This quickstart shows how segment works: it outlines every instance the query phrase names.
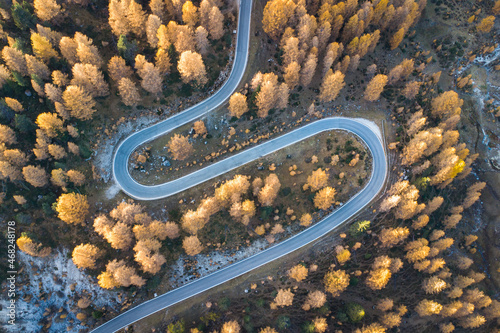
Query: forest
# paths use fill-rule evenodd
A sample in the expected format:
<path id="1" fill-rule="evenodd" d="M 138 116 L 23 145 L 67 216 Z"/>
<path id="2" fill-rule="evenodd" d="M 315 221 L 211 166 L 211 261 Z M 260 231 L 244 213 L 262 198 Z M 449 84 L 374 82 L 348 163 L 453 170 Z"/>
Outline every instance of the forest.
<path id="1" fill-rule="evenodd" d="M 154 330 L 169 332 L 391 332 L 412 330 L 445 333 L 499 330 L 500 302 L 496 300 L 500 268 L 487 244 L 487 237 L 473 224 L 482 211 L 481 193 L 491 187 L 481 176 L 483 153 L 472 141 L 473 95 L 480 85 L 472 67 L 479 60 L 497 53 L 499 1 L 459 2 L 452 0 L 268 0 L 254 0 L 252 42 L 255 49 L 243 81 L 225 105 L 210 114 L 137 148 L 129 159 L 129 172 L 140 183 L 156 184 L 182 176 L 320 118 L 341 116 L 369 118 L 385 129 L 390 175 L 385 193 L 338 232 L 325 238 L 319 249 L 309 249 L 292 264 L 283 263 L 236 286 L 228 296 L 215 289 L 190 312 L 151 316 L 153 320 L 136 324 L 135 331 Z M 325 133 L 269 157 L 264 157 L 205 184 L 157 202 L 136 202 L 122 193 L 107 198 L 109 172 L 95 161 L 112 135 L 119 136 L 119 125 L 149 116 L 157 122 L 208 97 L 224 83 L 233 62 L 239 3 L 229 0 L 110 0 L 36 0 L 1 4 L 0 125 L 0 196 L 2 221 L 16 221 L 18 250 L 39 261 L 65 256 L 99 288 L 121 300 L 109 306 L 96 306 L 97 293 L 79 288 L 62 307 L 41 296 L 47 309 L 37 324 L 45 331 L 57 330 L 57 323 L 75 330 L 98 326 L 131 306 L 174 288 L 179 272 L 171 268 L 180 263 L 188 279 L 205 275 L 199 261 L 220 252 L 231 262 L 238 252 L 254 243 L 270 246 L 305 229 L 342 205 L 363 188 L 371 172 L 371 156 L 363 142 L 342 130 Z M 500 102 L 494 96 L 481 104 L 494 123 L 500 115 Z M 488 64 L 492 76 L 499 76 L 500 64 L 498 57 Z M 429 37 L 428 24 L 439 26 L 437 35 Z"/>

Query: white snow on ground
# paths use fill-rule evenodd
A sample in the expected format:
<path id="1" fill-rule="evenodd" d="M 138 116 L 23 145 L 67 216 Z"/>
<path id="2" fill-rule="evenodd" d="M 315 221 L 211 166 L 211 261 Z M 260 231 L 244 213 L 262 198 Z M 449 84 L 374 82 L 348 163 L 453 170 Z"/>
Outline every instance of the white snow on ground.
<path id="1" fill-rule="evenodd" d="M 53 321 L 47 332 L 77 332 L 84 328 L 76 318 L 76 312 L 70 311 L 78 308 L 76 304 L 84 294 L 92 300 L 92 307 L 97 308 L 108 306 L 119 309 L 119 305 L 116 292 L 112 292 L 101 289 L 93 279 L 75 266 L 69 256 L 67 250 L 51 254 L 48 258 L 35 258 L 19 251 L 17 254 L 20 266 L 24 271 L 18 276 L 17 287 L 18 298 L 16 304 L 17 312 L 16 325 L 3 325 L 7 332 L 41 332 L 41 327 L 38 323 L 43 319 L 47 308 L 51 310 L 48 316 L 54 319 L 59 317 L 59 309 L 63 309 L 62 314 L 68 314 L 65 319 Z M 0 315 L 0 323 L 7 323 L 6 306 L 9 300 L 1 299 L 0 303 L 3 309 Z M 25 296 L 31 296 L 30 300 L 24 301 Z M 71 284 L 76 284 L 73 292 L 71 288 Z M 40 297 L 43 292 L 44 300 Z"/>
<path id="2" fill-rule="evenodd" d="M 99 147 L 94 154 L 93 159 L 93 163 L 103 180 L 107 182 L 111 179 L 112 173 L 112 165 L 114 149 L 122 138 L 126 137 L 136 131 L 159 121 L 160 117 L 155 114 L 150 114 L 134 119 L 128 120 L 118 125 L 116 131 L 109 137 L 99 144 Z M 163 115 L 164 118 L 167 115 Z"/>
<path id="3" fill-rule="evenodd" d="M 226 253 L 218 251 L 213 251 L 207 254 L 200 254 L 189 258 L 197 261 L 196 272 L 202 276 L 212 273 L 237 261 L 239 261 L 260 252 L 270 246 L 269 243 L 264 239 L 258 239 L 248 246 L 233 252 L 229 255 Z M 185 269 L 185 261 L 186 257 L 182 256 L 169 268 L 169 272 L 175 272 L 175 276 L 172 276 L 170 283 L 174 287 L 178 287 L 196 279 L 198 279 Z"/>
<path id="4" fill-rule="evenodd" d="M 110 185 L 108 189 L 106 189 L 105 195 L 108 200 L 110 200 L 112 199 L 120 192 L 121 188 L 114 180 Z"/>

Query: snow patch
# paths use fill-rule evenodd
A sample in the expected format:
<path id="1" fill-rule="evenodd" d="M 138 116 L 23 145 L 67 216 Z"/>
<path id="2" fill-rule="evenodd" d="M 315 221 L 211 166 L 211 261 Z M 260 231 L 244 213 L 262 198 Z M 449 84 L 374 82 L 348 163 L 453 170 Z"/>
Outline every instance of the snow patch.
<path id="1" fill-rule="evenodd" d="M 45 332 L 78 332 L 83 329 L 88 329 L 75 318 L 78 311 L 71 312 L 77 308 L 77 301 L 83 296 L 87 296 L 92 302 L 91 306 L 95 308 L 114 307 L 119 304 L 116 292 L 107 291 L 99 287 L 95 280 L 76 267 L 70 258 L 70 252 L 65 249 L 54 253 L 48 258 L 40 258 L 32 257 L 22 252 L 17 253 L 18 258 L 22 272 L 18 277 L 17 286 L 17 297 L 16 308 L 17 312 L 16 325 L 2 325 L 7 332 L 40 332 L 42 328 L 41 322 L 45 325 L 50 322 L 51 326 Z M 0 303 L 3 309 L 0 315 L 0 322 L 7 323 L 7 314 L 6 307 L 9 301 L 1 298 Z M 68 315 L 63 319 L 58 318 L 62 314 Z"/>

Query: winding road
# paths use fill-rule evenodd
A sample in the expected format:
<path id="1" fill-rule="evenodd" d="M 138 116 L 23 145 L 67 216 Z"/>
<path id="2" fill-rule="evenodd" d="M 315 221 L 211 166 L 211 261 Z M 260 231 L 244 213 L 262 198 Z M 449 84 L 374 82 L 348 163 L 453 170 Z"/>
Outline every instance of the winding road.
<path id="1" fill-rule="evenodd" d="M 245 71 L 248 55 L 252 0 L 241 0 L 240 6 L 236 52 L 231 75 L 221 89 L 208 99 L 166 120 L 133 134 L 125 139 L 116 150 L 113 163 L 113 173 L 115 180 L 125 193 L 139 200 L 155 200 L 169 196 L 211 179 L 261 157 L 325 131 L 338 129 L 352 132 L 362 139 L 372 154 L 372 173 L 365 187 L 346 203 L 317 223 L 292 237 L 261 252 L 143 303 L 123 313 L 91 331 L 95 333 L 107 333 L 114 332 L 152 314 L 245 274 L 317 240 L 330 232 L 356 214 L 370 203 L 382 189 L 387 175 L 388 170 L 382 135 L 377 126 L 367 120 L 337 117 L 318 120 L 206 167 L 181 178 L 160 185 L 148 186 L 137 183 L 128 173 L 128 160 L 131 153 L 140 145 L 198 118 L 224 103 L 236 89 Z"/>

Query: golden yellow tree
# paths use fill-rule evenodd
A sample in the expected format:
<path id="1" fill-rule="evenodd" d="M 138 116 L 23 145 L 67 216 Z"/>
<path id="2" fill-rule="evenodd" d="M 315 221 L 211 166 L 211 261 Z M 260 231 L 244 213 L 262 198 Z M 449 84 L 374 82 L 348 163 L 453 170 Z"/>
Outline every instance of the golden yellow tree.
<path id="1" fill-rule="evenodd" d="M 493 16 L 489 16 L 485 18 L 477 25 L 477 31 L 481 32 L 482 33 L 486 33 L 490 32 L 494 25 L 495 21 L 495 17 Z"/>
<path id="2" fill-rule="evenodd" d="M 230 321 L 224 323 L 221 329 L 221 333 L 239 333 L 240 331 L 240 325 L 236 322 L 238 321 Z"/>
<path id="3" fill-rule="evenodd" d="M 76 63 L 72 69 L 73 78 L 70 84 L 82 87 L 86 92 L 90 93 L 92 97 L 100 97 L 109 95 L 109 87 L 105 80 L 104 81 L 104 76 L 97 66 L 88 63 L 84 64 L 80 63 Z"/>
<path id="4" fill-rule="evenodd" d="M 65 90 L 62 96 L 64 101 L 64 105 L 70 112 L 71 116 L 81 120 L 87 120 L 91 119 L 95 111 L 95 102 L 91 95 L 87 93 L 84 89 L 78 86 L 70 85 Z"/>
<path id="5" fill-rule="evenodd" d="M 338 71 L 333 72 L 333 70 L 329 69 L 324 78 L 321 86 L 320 91 L 319 99 L 324 102 L 329 102 L 335 100 L 342 89 L 345 85 L 344 79 L 345 75 L 342 72 Z"/>
<path id="6" fill-rule="evenodd" d="M 364 95 L 364 99 L 370 101 L 374 101 L 378 99 L 379 99 L 380 95 L 382 92 L 388 80 L 387 76 L 382 74 L 378 74 L 370 81 L 366 88 Z"/>
<path id="7" fill-rule="evenodd" d="M 278 39 L 282 33 L 288 21 L 292 16 L 295 10 L 296 5 L 293 1 L 289 0 L 272 0 L 268 1 L 264 9 L 263 18 L 262 22 L 264 31 L 273 39 Z"/>
<path id="8" fill-rule="evenodd" d="M 306 300 L 302 308 L 305 311 L 311 310 L 309 309 L 313 308 L 321 308 L 326 302 L 326 294 L 318 290 L 307 293 L 308 294 Z"/>
<path id="9" fill-rule="evenodd" d="M 288 276 L 298 282 L 300 282 L 306 278 L 308 274 L 308 270 L 304 265 L 300 264 L 297 265 L 292 267 L 288 272 Z"/>
<path id="10" fill-rule="evenodd" d="M 399 46 L 399 45 L 402 41 L 406 32 L 404 28 L 401 28 L 391 37 L 390 42 L 390 46 L 391 50 L 393 50 Z"/>
<path id="11" fill-rule="evenodd" d="M 178 70 L 181 75 L 183 82 L 188 83 L 194 81 L 196 81 L 197 84 L 202 86 L 206 84 L 208 80 L 206 76 L 206 70 L 201 55 L 195 52 L 190 51 L 186 51 L 181 54 L 178 64 Z"/>
<path id="12" fill-rule="evenodd" d="M 431 107 L 432 112 L 433 116 L 438 117 L 447 118 L 456 115 L 460 115 L 461 111 L 461 108 L 463 104 L 463 100 L 459 98 L 458 94 L 453 91 L 446 91 L 441 94 L 437 97 L 432 100 Z"/>
<path id="13" fill-rule="evenodd" d="M 65 222 L 70 224 L 74 224 L 83 223 L 85 220 L 85 218 L 89 211 L 89 205 L 86 196 L 81 194 L 73 193 L 64 193 L 59 196 L 56 202 L 56 210 L 60 219 Z"/>
<path id="14" fill-rule="evenodd" d="M 193 150 L 193 145 L 189 141 L 188 137 L 183 136 L 176 133 L 170 140 L 168 144 L 168 148 L 174 159 L 179 160 L 184 160 L 192 154 Z"/>
<path id="15" fill-rule="evenodd" d="M 203 249 L 203 247 L 197 236 L 188 236 L 190 237 L 185 237 L 183 241 L 183 248 L 185 251 L 187 255 L 192 256 L 199 254 Z"/>
<path id="16" fill-rule="evenodd" d="M 118 82 L 123 78 L 129 78 L 131 77 L 133 73 L 132 69 L 128 66 L 127 66 L 125 61 L 122 57 L 118 56 L 114 56 L 109 60 L 108 65 L 108 72 L 110 76 L 114 81 Z"/>
<path id="17" fill-rule="evenodd" d="M 310 189 L 313 192 L 317 191 L 326 186 L 328 182 L 328 175 L 324 169 L 318 168 L 318 169 L 312 172 L 310 176 L 308 176 L 306 184 L 303 187 L 304 190 Z"/>
<path id="18" fill-rule="evenodd" d="M 70 182 L 77 186 L 80 186 L 84 184 L 86 179 L 85 175 L 79 171 L 75 170 L 68 170 L 66 174 L 67 174 L 68 177 Z"/>
<path id="19" fill-rule="evenodd" d="M 270 305 L 272 306 L 276 306 L 280 307 L 291 306 L 293 302 L 294 294 L 289 290 L 291 289 L 279 289 L 279 290 L 276 297 L 275 296 L 274 302 Z"/>
<path id="20" fill-rule="evenodd" d="M 348 287 L 350 279 L 348 274 L 343 270 L 333 270 L 329 272 L 324 276 L 324 280 L 325 290 L 330 293 L 331 293 L 333 297 L 337 297 L 343 291 Z"/>
<path id="21" fill-rule="evenodd" d="M 22 171 L 25 180 L 33 186 L 36 187 L 43 187 L 47 185 L 48 183 L 48 176 L 46 172 L 42 167 L 38 166 L 37 166 L 27 165 L 29 166 L 24 167 Z"/>
<path id="22" fill-rule="evenodd" d="M 135 106 L 140 100 L 140 96 L 138 88 L 137 88 L 135 83 L 128 78 L 122 78 L 118 83 L 118 89 L 123 103 L 128 106 Z"/>
<path id="23" fill-rule="evenodd" d="M 103 254 L 96 246 L 89 244 L 80 244 L 74 248 L 72 254 L 72 258 L 73 262 L 77 267 L 82 269 L 87 268 L 94 269 L 96 266 L 96 260 Z"/>
<path id="24" fill-rule="evenodd" d="M 198 9 L 191 1 L 187 1 L 183 4 L 182 9 L 182 18 L 184 22 L 184 23 L 193 28 L 195 27 L 197 23 L 199 18 Z"/>
<path id="25" fill-rule="evenodd" d="M 34 0 L 33 4 L 35 9 L 35 13 L 38 18 L 43 21 L 50 21 L 60 13 L 61 13 L 61 6 L 57 4 L 58 3 L 54 0 Z"/>
<path id="26" fill-rule="evenodd" d="M 146 25 L 146 32 L 148 43 L 149 43 L 151 47 L 155 48 L 158 46 L 158 42 L 159 40 L 157 35 L 158 29 L 161 25 L 162 21 L 159 17 L 153 14 L 152 14 L 148 16 L 148 19 Z"/>
<path id="27" fill-rule="evenodd" d="M 430 316 L 434 314 L 439 314 L 443 306 L 435 301 L 429 300 L 423 299 L 425 300 L 420 301 L 415 309 L 416 311 L 421 317 Z"/>
<path id="28" fill-rule="evenodd" d="M 281 184 L 276 174 L 270 174 L 265 180 L 264 185 L 258 193 L 258 198 L 260 203 L 264 206 L 271 206 L 275 198 L 277 197 Z"/>
<path id="29" fill-rule="evenodd" d="M 4 61 L 10 70 L 18 72 L 23 76 L 28 74 L 27 66 L 24 54 L 19 50 L 15 48 L 9 46 L 5 46 L 2 50 L 2 57 Z M 10 78 L 10 72 L 9 75 Z"/>
<path id="30" fill-rule="evenodd" d="M 50 42 L 44 37 L 37 33 L 31 33 L 31 41 L 33 52 L 37 57 L 45 61 L 49 61 L 53 57 L 57 57 L 58 55 L 57 51 L 53 48 Z"/>
<path id="31" fill-rule="evenodd" d="M 16 243 L 19 249 L 24 252 L 31 256 L 40 257 L 45 257 L 49 255 L 52 249 L 48 248 L 43 248 L 41 243 L 35 243 L 31 238 L 24 234 L 22 234 L 16 241 Z"/>
<path id="32" fill-rule="evenodd" d="M 319 209 L 325 210 L 329 208 L 334 202 L 336 191 L 334 188 L 329 187 L 325 187 L 317 192 L 314 198 L 314 206 Z"/>

